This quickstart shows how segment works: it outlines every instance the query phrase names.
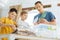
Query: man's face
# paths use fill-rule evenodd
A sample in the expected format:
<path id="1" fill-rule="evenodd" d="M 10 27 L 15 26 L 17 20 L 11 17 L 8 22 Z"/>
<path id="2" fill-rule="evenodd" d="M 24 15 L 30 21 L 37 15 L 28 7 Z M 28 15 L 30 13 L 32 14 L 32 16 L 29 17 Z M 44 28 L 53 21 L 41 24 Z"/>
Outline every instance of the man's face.
<path id="1" fill-rule="evenodd" d="M 29 14 L 23 14 L 22 16 L 21 14 L 21 19 L 24 20 L 26 20 L 28 15 Z"/>
<path id="2" fill-rule="evenodd" d="M 43 9 L 43 5 L 39 3 L 38 2 L 35 6 L 35 7 L 40 13 Z"/>
<path id="3" fill-rule="evenodd" d="M 14 20 L 17 14 L 15 13 L 17 12 L 9 12 L 9 18 L 13 19 Z"/>

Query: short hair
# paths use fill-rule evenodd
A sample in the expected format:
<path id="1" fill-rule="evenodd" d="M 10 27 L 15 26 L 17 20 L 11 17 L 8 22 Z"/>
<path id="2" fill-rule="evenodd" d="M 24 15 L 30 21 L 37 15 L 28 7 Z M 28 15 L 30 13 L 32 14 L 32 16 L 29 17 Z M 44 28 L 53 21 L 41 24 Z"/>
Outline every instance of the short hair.
<path id="1" fill-rule="evenodd" d="M 16 12 L 17 15 L 17 10 L 14 8 L 12 8 L 8 11 L 11 12 Z"/>
<path id="2" fill-rule="evenodd" d="M 23 15 L 28 13 L 26 11 L 22 11 L 20 15 Z"/>
<path id="3" fill-rule="evenodd" d="M 36 3 L 35 1 L 35 5 L 39 3 L 42 5 L 42 2 L 41 1 L 37 1 Z"/>

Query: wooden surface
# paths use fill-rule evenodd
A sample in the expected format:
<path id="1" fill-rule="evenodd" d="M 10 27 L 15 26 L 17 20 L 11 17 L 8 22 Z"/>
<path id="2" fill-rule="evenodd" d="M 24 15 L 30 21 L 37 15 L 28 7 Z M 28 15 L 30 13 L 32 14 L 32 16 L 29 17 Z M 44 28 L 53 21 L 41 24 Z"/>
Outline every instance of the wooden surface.
<path id="1" fill-rule="evenodd" d="M 8 34 L 6 35 L 0 35 L 0 39 L 2 37 L 8 37 L 10 39 L 8 40 L 13 40 L 19 38 L 26 39 L 37 40 L 58 40 L 60 39 L 53 38 L 49 38 L 37 37 L 25 36 L 23 36 L 15 34 Z"/>

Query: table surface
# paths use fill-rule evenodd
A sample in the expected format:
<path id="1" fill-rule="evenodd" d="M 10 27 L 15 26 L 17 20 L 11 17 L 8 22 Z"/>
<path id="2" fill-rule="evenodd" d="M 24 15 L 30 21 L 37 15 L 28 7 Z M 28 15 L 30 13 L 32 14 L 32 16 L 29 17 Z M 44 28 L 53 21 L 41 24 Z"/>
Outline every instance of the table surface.
<path id="1" fill-rule="evenodd" d="M 44 40 L 42 39 L 49 40 L 56 40 L 58 38 L 50 38 L 40 37 L 36 37 L 28 36 L 24 36 L 16 34 L 6 34 L 8 35 L 4 34 L 6 35 L 0 35 L 0 38 L 5 37 L 10 37 L 15 39 L 18 38 L 29 39 L 41 39 Z"/>

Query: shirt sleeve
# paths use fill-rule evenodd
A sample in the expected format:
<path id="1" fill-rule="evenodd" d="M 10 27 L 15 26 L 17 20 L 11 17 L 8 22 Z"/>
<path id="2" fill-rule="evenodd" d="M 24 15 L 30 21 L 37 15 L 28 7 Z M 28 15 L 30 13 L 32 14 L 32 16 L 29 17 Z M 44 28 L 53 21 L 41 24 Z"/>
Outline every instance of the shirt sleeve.
<path id="1" fill-rule="evenodd" d="M 5 22 L 5 18 L 0 18 L 0 22 L 4 23 Z"/>
<path id="2" fill-rule="evenodd" d="M 52 14 L 54 13 L 50 12 L 50 20 L 56 19 L 56 17 Z"/>
<path id="3" fill-rule="evenodd" d="M 36 23 L 38 20 L 38 16 L 35 16 L 33 22 L 34 23 Z"/>

